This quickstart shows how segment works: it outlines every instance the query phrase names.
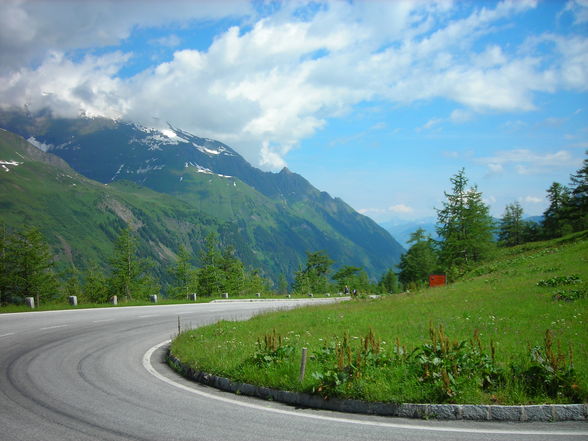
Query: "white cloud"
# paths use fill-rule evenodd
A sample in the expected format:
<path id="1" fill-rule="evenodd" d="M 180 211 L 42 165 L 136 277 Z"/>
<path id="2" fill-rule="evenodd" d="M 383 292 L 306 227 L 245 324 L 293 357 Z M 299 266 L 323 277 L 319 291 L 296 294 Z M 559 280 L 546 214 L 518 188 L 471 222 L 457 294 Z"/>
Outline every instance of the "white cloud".
<path id="1" fill-rule="evenodd" d="M 491 174 L 501 174 L 504 172 L 504 168 L 502 164 L 490 163 L 487 164 L 487 165 Z"/>
<path id="2" fill-rule="evenodd" d="M 572 14 L 574 18 L 574 25 L 581 25 L 588 22 L 588 0 L 568 0 L 562 13 L 568 12 Z"/>
<path id="3" fill-rule="evenodd" d="M 149 43 L 154 45 L 168 47 L 176 47 L 180 45 L 182 41 L 176 34 L 172 34 L 170 35 L 164 36 L 159 38 L 150 40 Z"/>
<path id="4" fill-rule="evenodd" d="M 234 16 L 247 16 L 253 14 L 250 6 L 246 1 L 226 0 L 213 2 L 176 0 L 168 1 L 130 1 L 108 0 L 60 1 L 38 0 L 31 1 L 15 0 L 3 0 L 0 4 L 0 71 L 22 67 L 23 63 L 35 62 L 44 59 L 47 51 L 55 50 L 63 52 L 71 50 L 115 45 L 130 35 L 134 28 L 145 28 L 172 24 L 179 25 L 186 25 L 192 20 L 203 20 Z"/>
<path id="5" fill-rule="evenodd" d="M 558 168 L 563 167 L 567 168 L 577 166 L 580 161 L 571 155 L 569 151 L 561 150 L 554 153 L 539 153 L 526 149 L 513 149 L 515 150 L 501 151 L 497 152 L 494 156 L 473 159 L 475 163 L 486 165 L 488 167 L 491 174 L 504 172 L 506 167 L 513 166 L 518 174 L 524 175 L 541 173 Z"/>
<path id="6" fill-rule="evenodd" d="M 239 149 L 251 162 L 269 169 L 284 166 L 284 156 L 301 141 L 324 126 L 328 118 L 344 115 L 358 103 L 378 99 L 401 105 L 441 98 L 461 105 L 445 119 L 435 118 L 425 123 L 424 130 L 446 121 L 460 124 L 472 118 L 475 112 L 527 111 L 537 107 L 533 100 L 535 92 L 553 92 L 560 89 L 585 90 L 588 86 L 588 65 L 585 38 L 546 35 L 531 39 L 518 51 L 492 44 L 476 50 L 477 42 L 517 15 L 537 6 L 535 1 L 504 1 L 492 6 L 474 3 L 469 10 L 457 2 L 341 2 L 325 3 L 285 2 L 274 6 L 274 11 L 259 19 L 248 3 L 237 1 L 205 2 L 114 1 L 56 2 L 12 0 L 0 3 L 0 101 L 4 105 L 27 105 L 33 109 L 48 105 L 63 115 L 87 114 L 131 118 L 149 126 L 164 127 L 167 121 L 203 136 L 217 138 Z M 119 69 L 134 56 L 115 51 L 99 57 L 72 58 L 72 50 L 116 45 L 138 28 L 174 25 L 188 26 L 192 20 L 225 17 L 247 17 L 243 27 L 234 26 L 218 36 L 206 51 L 178 50 L 171 60 L 124 79 L 118 76 Z M 554 43 L 553 55 L 544 55 L 535 50 L 543 40 Z M 179 41 L 173 32 L 159 39 L 158 44 L 176 45 Z M 497 170 L 514 160 L 499 159 L 488 161 Z M 151 117 L 156 108 L 159 120 Z"/>
<path id="7" fill-rule="evenodd" d="M 537 204 L 542 203 L 544 202 L 544 198 L 542 198 L 534 196 L 527 196 L 523 198 L 523 201 L 527 203 Z"/>
<path id="8" fill-rule="evenodd" d="M 390 206 L 388 209 L 389 212 L 397 214 L 406 214 L 413 213 L 415 210 L 411 207 L 404 204 L 395 204 L 397 205 Z"/>

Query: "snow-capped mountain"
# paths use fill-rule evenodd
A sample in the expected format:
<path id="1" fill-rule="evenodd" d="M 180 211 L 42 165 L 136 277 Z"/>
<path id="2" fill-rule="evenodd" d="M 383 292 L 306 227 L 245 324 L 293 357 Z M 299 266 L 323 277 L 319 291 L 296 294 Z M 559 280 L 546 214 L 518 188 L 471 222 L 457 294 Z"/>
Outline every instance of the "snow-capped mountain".
<path id="1" fill-rule="evenodd" d="M 58 156 L 79 173 L 92 180 L 108 185 L 122 181 L 130 181 L 182 201 L 225 225 L 221 230 L 226 242 L 236 246 L 243 259 L 265 269 L 276 277 L 280 272 L 291 275 L 305 259 L 305 251 L 325 250 L 339 265 L 363 266 L 374 279 L 398 262 L 403 249 L 386 231 L 370 219 L 356 212 L 342 201 L 316 189 L 301 176 L 285 168 L 279 173 L 264 172 L 252 166 L 232 148 L 218 141 L 199 137 L 170 125 L 165 130 L 155 130 L 134 123 L 97 118 L 57 119 L 48 114 L 28 115 L 21 112 L 0 112 L 0 127 L 18 134 L 42 151 Z"/>

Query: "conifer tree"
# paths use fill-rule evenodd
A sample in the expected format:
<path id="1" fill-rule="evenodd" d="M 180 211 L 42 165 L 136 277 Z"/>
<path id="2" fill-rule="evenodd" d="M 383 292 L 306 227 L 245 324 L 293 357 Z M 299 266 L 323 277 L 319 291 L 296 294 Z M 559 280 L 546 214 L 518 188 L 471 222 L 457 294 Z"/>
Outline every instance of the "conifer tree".
<path id="1" fill-rule="evenodd" d="M 221 252 L 221 259 L 219 263 L 219 268 L 223 274 L 222 283 L 222 287 L 223 291 L 236 294 L 237 295 L 244 291 L 245 287 L 245 269 L 243 263 L 236 256 L 236 249 L 232 246 L 228 246 Z"/>
<path id="2" fill-rule="evenodd" d="M 482 202 L 482 193 L 474 186 L 468 188 L 468 180 L 465 174 L 466 170 L 462 169 L 450 179 L 453 186 L 451 193 L 444 193 L 447 200 L 443 203 L 443 208 L 437 210 L 437 232 L 440 239 L 439 243 L 441 264 L 447 269 L 454 268 L 464 268 L 487 257 L 493 248 L 493 221 L 489 214 L 489 208 Z"/>
<path id="3" fill-rule="evenodd" d="M 12 272 L 10 257 L 10 251 L 9 251 L 11 239 L 12 239 L 8 232 L 6 225 L 2 222 L 0 225 L 0 305 L 5 305 L 8 303 L 11 284 Z"/>
<path id="4" fill-rule="evenodd" d="M 514 246 L 523 243 L 525 240 L 526 225 L 523 219 L 523 209 L 518 202 L 515 202 L 506 206 L 505 211 L 501 220 L 498 237 L 500 243 L 506 246 Z"/>
<path id="5" fill-rule="evenodd" d="M 13 291 L 16 296 L 21 298 L 28 297 L 34 297 L 36 301 L 36 306 L 40 305 L 41 300 L 46 300 L 57 297 L 59 285 L 53 271 L 54 265 L 53 257 L 49 247 L 38 229 L 31 227 L 17 234 L 14 241 L 13 256 L 13 270 L 12 277 Z"/>
<path id="6" fill-rule="evenodd" d="M 218 240 L 216 235 L 213 231 L 205 238 L 205 245 L 200 254 L 200 260 L 201 266 L 198 271 L 198 292 L 205 296 L 220 295 L 223 291 L 223 273 L 220 267 L 222 256 L 218 248 Z"/>
<path id="7" fill-rule="evenodd" d="M 426 234 L 424 229 L 420 228 L 410 235 L 408 243 L 412 244 L 406 253 L 402 255 L 398 267 L 400 268 L 399 279 L 402 284 L 406 286 L 412 283 L 418 285 L 428 281 L 428 276 L 436 270 L 438 265 L 436 252 L 434 248 L 434 241 Z"/>
<path id="8" fill-rule="evenodd" d="M 173 278 L 173 284 L 170 291 L 172 296 L 176 298 L 184 298 L 190 294 L 197 292 L 198 285 L 197 272 L 190 262 L 192 256 L 183 245 L 180 245 L 175 265 L 169 270 Z"/>
<path id="9" fill-rule="evenodd" d="M 339 292 L 343 292 L 346 285 L 351 290 L 355 289 L 359 290 L 363 287 L 359 286 L 362 284 L 359 278 L 359 275 L 362 269 L 358 267 L 350 266 L 344 266 L 335 273 L 331 278 L 336 281 Z"/>
<path id="10" fill-rule="evenodd" d="M 571 195 L 569 201 L 571 222 L 575 231 L 580 231 L 588 228 L 588 158 L 584 158 L 583 165 L 575 174 L 571 175 L 571 184 L 570 182 Z M 586 152 L 588 155 L 588 150 Z"/>
<path id="11" fill-rule="evenodd" d="M 378 284 L 380 292 L 389 294 L 398 292 L 398 278 L 396 274 L 392 269 L 388 269 L 382 276 Z"/>
<path id="12" fill-rule="evenodd" d="M 113 294 L 121 297 L 127 300 L 132 300 L 134 294 L 138 293 L 142 294 L 146 294 L 150 287 L 151 283 L 144 275 L 146 268 L 146 262 L 137 258 L 137 240 L 130 229 L 126 228 L 120 234 L 116 242 L 113 256 L 111 259 L 112 274 L 110 282 Z"/>
<path id="13" fill-rule="evenodd" d="M 278 281 L 278 294 L 285 295 L 289 294 L 288 293 L 288 282 L 285 275 L 282 273 L 280 273 Z"/>
<path id="14" fill-rule="evenodd" d="M 547 190 L 547 195 L 550 205 L 544 212 L 543 227 L 546 238 L 552 238 L 559 237 L 565 234 L 571 233 L 573 229 L 570 220 L 570 189 L 567 187 L 555 181 Z"/>
<path id="15" fill-rule="evenodd" d="M 104 274 L 98 267 L 94 261 L 89 267 L 86 272 L 83 286 L 84 296 L 88 301 L 96 303 L 103 303 L 108 301 L 109 297 L 109 285 L 107 277 Z"/>
<path id="16" fill-rule="evenodd" d="M 327 292 L 329 287 L 328 274 L 331 266 L 333 262 L 324 251 L 319 251 L 315 252 L 306 252 L 307 260 L 305 267 L 297 272 L 295 278 L 295 291 L 302 293 L 316 293 L 321 294 Z"/>

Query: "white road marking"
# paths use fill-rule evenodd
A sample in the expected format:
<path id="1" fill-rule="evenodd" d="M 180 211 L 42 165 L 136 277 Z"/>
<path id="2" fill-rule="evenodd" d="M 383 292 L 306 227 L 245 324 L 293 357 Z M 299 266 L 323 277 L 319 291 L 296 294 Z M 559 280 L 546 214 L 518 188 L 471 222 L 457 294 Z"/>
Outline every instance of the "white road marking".
<path id="1" fill-rule="evenodd" d="M 8 333 L 0 335 L 0 338 L 9 336 L 14 335 L 16 334 L 14 333 Z"/>
<path id="2" fill-rule="evenodd" d="M 40 330 L 47 330 L 61 328 L 69 326 L 65 324 L 63 325 L 58 325 L 46 327 L 40 328 Z"/>
<path id="3" fill-rule="evenodd" d="M 94 323 L 102 323 L 107 322 L 114 321 L 114 319 L 104 319 L 100 320 L 96 320 L 92 322 Z"/>
<path id="4" fill-rule="evenodd" d="M 368 426 L 372 426 L 427 431 L 469 433 L 491 434 L 553 436 L 588 436 L 588 431 L 543 431 L 519 430 L 521 431 L 484 428 L 485 429 L 436 426 L 426 426 L 415 424 L 406 424 L 383 422 L 358 420 L 320 415 L 302 413 L 288 410 L 271 408 L 252 403 L 239 401 L 197 390 L 176 382 L 162 375 L 156 371 L 151 363 L 151 358 L 153 353 L 165 345 L 170 343 L 171 340 L 167 340 L 154 346 L 147 351 L 143 358 L 143 366 L 148 372 L 160 380 L 175 387 L 197 395 L 231 404 L 263 411 L 298 417 Z"/>
<path id="5" fill-rule="evenodd" d="M 141 315 L 137 317 L 139 318 L 147 318 L 159 316 L 159 314 L 151 314 L 149 315 Z"/>

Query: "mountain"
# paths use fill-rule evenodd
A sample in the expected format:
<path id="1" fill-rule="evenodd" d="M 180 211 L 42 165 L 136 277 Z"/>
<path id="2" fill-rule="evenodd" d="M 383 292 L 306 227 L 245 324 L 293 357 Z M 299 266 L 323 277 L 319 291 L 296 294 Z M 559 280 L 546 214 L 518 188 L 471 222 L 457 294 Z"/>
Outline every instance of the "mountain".
<path id="1" fill-rule="evenodd" d="M 207 231 L 218 231 L 222 244 L 235 246 L 239 256 L 246 264 L 261 268 L 275 280 L 281 272 L 290 278 L 306 258 L 305 251 L 325 250 L 338 265 L 363 266 L 374 279 L 398 262 L 403 249 L 387 232 L 370 219 L 356 212 L 341 200 L 318 190 L 301 176 L 285 168 L 279 173 L 264 172 L 252 166 L 233 149 L 217 141 L 198 137 L 172 126 L 162 131 L 147 128 L 134 123 L 97 118 L 58 119 L 47 113 L 34 114 L 0 111 L 0 126 L 23 137 L 28 143 L 3 131 L 2 161 L 18 161 L 18 153 L 27 156 L 26 167 L 10 167 L 10 173 L 0 174 L 0 183 L 5 186 L 7 179 L 17 186 L 20 175 L 29 167 L 46 168 L 35 180 L 29 173 L 27 184 L 33 186 L 27 194 L 31 207 L 40 207 L 48 199 L 60 200 L 41 216 L 36 217 L 36 210 L 14 197 L 14 192 L 3 191 L 0 201 L 0 212 L 14 224 L 25 223 L 36 224 L 53 238 L 53 243 L 59 245 L 65 237 L 69 224 L 86 224 L 86 229 L 102 228 L 103 232 L 95 237 L 76 238 L 73 233 L 65 240 L 82 263 L 91 258 L 104 259 L 107 254 L 104 235 L 111 236 L 126 223 L 132 223 L 143 240 L 143 253 L 154 258 L 162 265 L 171 262 L 180 243 L 197 253 Z M 71 184 L 56 178 L 59 173 L 76 177 Z M 70 194 L 74 183 L 77 197 L 65 198 L 61 194 Z M 83 184 L 86 198 L 79 196 Z M 51 184 L 44 188 L 43 183 L 48 180 Z"/>

